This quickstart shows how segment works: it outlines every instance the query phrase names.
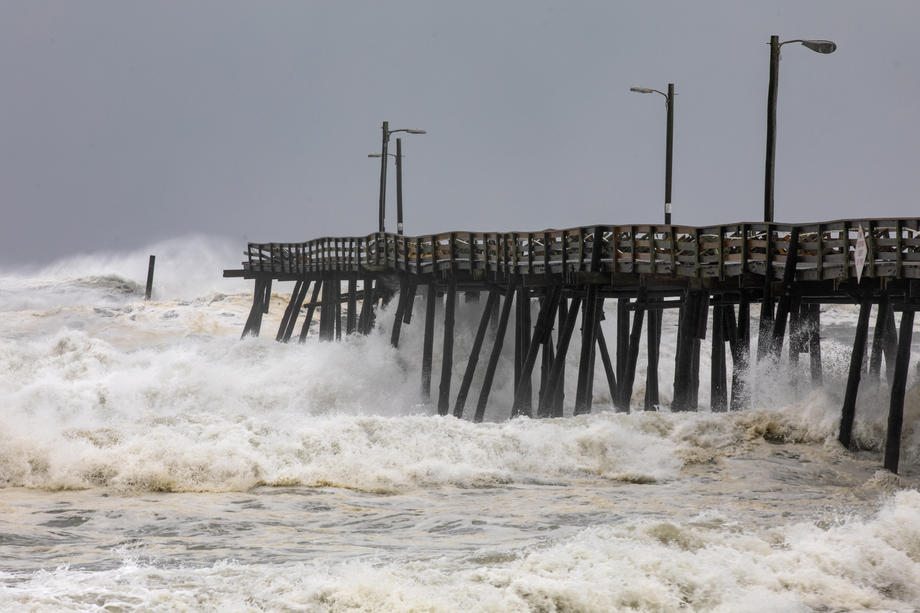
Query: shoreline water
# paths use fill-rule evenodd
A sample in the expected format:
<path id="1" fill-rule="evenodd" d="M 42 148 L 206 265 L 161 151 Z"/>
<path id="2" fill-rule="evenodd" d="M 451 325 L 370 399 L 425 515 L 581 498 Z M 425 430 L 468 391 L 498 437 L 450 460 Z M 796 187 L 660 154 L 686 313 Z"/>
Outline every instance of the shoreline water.
<path id="1" fill-rule="evenodd" d="M 863 451 L 846 452 L 835 439 L 855 308 L 826 309 L 825 386 L 814 390 L 804 374 L 762 364 L 751 376 L 754 409 L 738 413 L 709 414 L 707 386 L 701 386 L 700 413 L 613 413 L 598 368 L 594 414 L 577 417 L 510 420 L 510 355 L 503 359 L 485 424 L 434 415 L 434 408 L 418 403 L 418 326 L 404 327 L 400 351 L 390 349 L 385 331 L 339 343 L 278 344 L 267 338 L 237 341 L 251 296 L 211 280 L 196 287 L 179 279 L 157 258 L 162 285 L 151 303 L 123 271 L 147 260 L 134 254 L 67 261 L 31 274 L 0 274 L 0 410 L 0 608 L 43 610 L 312 610 L 645 611 L 912 610 L 920 605 L 920 387 L 915 364 L 910 374 L 901 477 L 879 470 L 887 404 L 884 391 L 863 386 L 854 434 Z M 458 311 L 457 352 L 467 351 L 478 314 Z M 661 381 L 674 378 L 667 348 L 661 360 Z M 219 261 L 222 247 L 201 260 Z M 674 333 L 666 313 L 664 336 Z"/>

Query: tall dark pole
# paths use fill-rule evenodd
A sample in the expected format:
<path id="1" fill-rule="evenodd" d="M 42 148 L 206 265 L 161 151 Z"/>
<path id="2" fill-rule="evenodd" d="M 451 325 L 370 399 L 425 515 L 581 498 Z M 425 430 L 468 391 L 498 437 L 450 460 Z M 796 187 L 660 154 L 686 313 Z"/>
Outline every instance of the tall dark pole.
<path id="1" fill-rule="evenodd" d="M 401 138 L 396 138 L 396 154 L 395 158 L 396 162 L 397 180 L 397 233 L 401 235 L 403 234 L 403 211 L 402 188 L 402 163 L 401 142 Z"/>
<path id="2" fill-rule="evenodd" d="M 775 157 L 776 123 L 776 109 L 780 47 L 779 36 L 773 35 L 770 40 L 770 67 L 767 108 L 767 127 L 764 198 L 764 222 L 774 222 L 774 179 Z"/>
<path id="3" fill-rule="evenodd" d="M 672 171 L 673 145 L 673 129 L 674 107 L 674 83 L 668 83 L 667 106 L 667 127 L 666 160 L 665 195 L 665 225 L 671 225 L 671 193 Z"/>
<path id="4" fill-rule="evenodd" d="M 388 122 L 384 121 L 382 125 L 381 169 L 380 176 L 379 203 L 379 225 L 378 232 L 385 232 L 385 211 L 386 189 L 387 148 L 389 135 Z"/>

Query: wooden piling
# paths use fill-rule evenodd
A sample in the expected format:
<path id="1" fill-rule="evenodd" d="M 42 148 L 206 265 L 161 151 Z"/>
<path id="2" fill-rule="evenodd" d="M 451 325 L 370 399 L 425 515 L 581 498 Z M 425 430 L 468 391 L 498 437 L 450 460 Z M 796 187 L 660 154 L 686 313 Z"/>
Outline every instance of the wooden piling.
<path id="1" fill-rule="evenodd" d="M 886 377 L 889 382 L 893 380 L 897 351 L 898 335 L 895 324 L 894 311 L 889 307 L 887 317 L 887 324 L 885 327 L 885 336 L 883 344 L 883 350 L 885 358 L 886 372 Z"/>
<path id="2" fill-rule="evenodd" d="M 357 278 L 352 278 L 348 280 L 347 295 L 346 331 L 346 334 L 352 334 L 356 332 L 357 326 Z"/>
<path id="3" fill-rule="evenodd" d="M 480 319 L 473 345 L 461 383 L 454 408 L 454 416 L 458 418 L 462 417 L 468 393 L 474 376 L 485 335 L 493 312 L 498 307 L 499 293 L 497 289 L 491 289 Z"/>
<path id="4" fill-rule="evenodd" d="M 746 290 L 742 289 L 740 295 L 738 307 L 737 328 L 737 339 L 739 344 L 740 354 L 743 358 L 745 373 L 750 361 L 750 302 Z"/>
<path id="5" fill-rule="evenodd" d="M 294 309 L 294 305 L 297 301 L 297 298 L 300 294 L 300 286 L 303 285 L 303 281 L 298 281 L 294 283 L 294 289 L 291 293 L 291 298 L 284 309 L 284 313 L 281 317 L 281 321 L 278 327 L 278 331 L 275 335 L 275 340 L 279 342 L 284 338 L 284 333 L 287 329 L 288 320 L 291 318 L 291 314 Z"/>
<path id="6" fill-rule="evenodd" d="M 518 398 L 519 393 L 521 394 L 523 406 L 529 414 L 532 404 L 532 380 L 529 376 L 525 378 L 521 376 L 523 365 L 530 348 L 531 330 L 531 316 L 530 293 L 521 280 L 518 290 L 517 313 L 515 333 L 516 344 L 515 357 L 515 365 L 514 398 Z M 523 390 L 518 390 L 521 385 L 525 386 Z"/>
<path id="7" fill-rule="evenodd" d="M 880 377 L 882 359 L 884 351 L 884 346 L 887 334 L 887 326 L 889 322 L 888 316 L 890 308 L 890 301 L 889 294 L 887 291 L 882 293 L 879 299 L 876 316 L 876 320 L 871 345 L 871 352 L 869 366 L 869 379 L 878 385 Z"/>
<path id="8" fill-rule="evenodd" d="M 264 306 L 264 293 L 265 280 L 256 277 L 254 284 L 253 299 L 253 303 L 242 333 L 241 338 L 251 335 L 257 337 L 259 336 Z"/>
<path id="9" fill-rule="evenodd" d="M 593 379 L 594 375 L 593 366 L 596 341 L 595 335 L 597 327 L 597 287 L 593 284 L 587 286 L 582 315 L 582 329 L 579 367 L 574 414 L 578 415 L 590 412 L 592 403 Z"/>
<path id="10" fill-rule="evenodd" d="M 551 366 L 554 358 L 554 348 L 552 334 L 550 333 L 545 335 L 540 347 L 541 363 L 540 369 L 538 397 L 537 406 L 543 404 Z M 540 300 L 544 301 L 548 299 L 547 295 Z M 556 309 L 558 312 L 558 304 Z"/>
<path id="11" fill-rule="evenodd" d="M 544 397 L 545 405 L 538 408 L 538 417 L 563 417 L 562 395 L 558 391 L 563 382 L 562 376 L 565 368 L 565 362 L 569 345 L 579 314 L 582 299 L 580 295 L 576 294 L 568 306 L 565 321 L 560 330 L 557 342 L 554 361 L 552 365 Z"/>
<path id="12" fill-rule="evenodd" d="M 648 310 L 647 343 L 647 354 L 646 389 L 644 401 L 644 411 L 657 411 L 659 407 L 658 365 L 661 333 L 662 309 Z M 654 299 L 647 299 L 647 303 L 654 304 Z"/>
<path id="13" fill-rule="evenodd" d="M 154 272 L 155 264 L 155 255 L 149 255 L 148 268 L 146 283 L 145 296 L 145 300 L 149 301 L 151 299 L 153 283 Z"/>
<path id="14" fill-rule="evenodd" d="M 820 341 L 820 304 L 815 303 L 808 305 L 807 316 L 807 334 L 808 350 L 810 361 L 810 371 L 812 384 L 817 386 L 823 384 L 823 372 L 822 357 Z"/>
<path id="15" fill-rule="evenodd" d="M 615 372 L 609 353 L 602 326 L 600 321 L 598 321 L 596 334 L 597 344 L 597 348 L 601 356 L 608 385 L 608 389 L 611 400 L 611 404 L 615 407 L 617 406 L 618 387 L 618 383 L 616 379 Z"/>
<path id="16" fill-rule="evenodd" d="M 273 280 L 270 278 L 265 281 L 263 285 L 264 293 L 263 292 L 262 311 L 264 315 L 269 313 Z"/>
<path id="17" fill-rule="evenodd" d="M 772 327 L 772 337 L 769 344 L 769 348 L 774 360 L 778 361 L 781 353 L 785 335 L 788 315 L 793 298 L 792 294 L 798 255 L 799 227 L 794 227 L 790 235 L 784 266 L 782 283 L 783 287 L 783 293 L 779 300 Z M 769 260 L 767 264 L 769 270 Z"/>
<path id="18" fill-rule="evenodd" d="M 490 357 L 485 373 L 474 417 L 474 421 L 478 423 L 482 421 L 498 363 L 501 353 L 516 289 L 513 281 L 507 287 L 504 297 Z"/>
<path id="19" fill-rule="evenodd" d="M 619 386 L 620 400 L 620 408 L 629 411 L 631 406 L 631 400 L 635 376 L 645 310 L 644 300 L 637 300 L 635 309 L 633 315 L 632 328 L 629 339 L 629 345 L 627 359 L 627 363 L 624 374 Z"/>
<path id="20" fill-rule="evenodd" d="M 332 299 L 334 302 L 333 317 L 334 315 L 334 332 L 336 340 L 341 340 L 342 336 L 342 306 L 341 283 L 340 279 L 338 277 L 334 277 L 332 287 Z"/>
<path id="21" fill-rule="evenodd" d="M 334 340 L 335 334 L 334 286 L 336 282 L 328 277 L 323 280 L 323 286 L 321 303 L 319 339 L 322 341 L 330 341 Z"/>
<path id="22" fill-rule="evenodd" d="M 289 341 L 296 325 L 296 321 L 300 311 L 308 290 L 309 282 L 298 280 L 295 284 L 290 301 L 287 307 L 276 337 L 276 341 L 285 342 Z"/>
<path id="23" fill-rule="evenodd" d="M 527 345 L 528 350 L 521 366 L 520 378 L 514 400 L 511 417 L 524 416 L 531 416 L 532 391 L 525 381 L 530 380 L 537 356 L 547 337 L 551 333 L 561 291 L 561 287 L 557 285 L 552 288 L 549 295 L 542 303 L 533 332 L 533 336 L 528 341 Z M 527 334 L 527 330 L 521 332 Z"/>
<path id="24" fill-rule="evenodd" d="M 746 406 L 745 378 L 747 373 L 747 353 L 741 339 L 742 330 L 735 318 L 735 311 L 733 305 L 724 305 L 723 312 L 729 339 L 729 345 L 732 357 L 732 370 L 731 391 L 729 409 L 733 411 L 740 410 Z M 739 315 L 742 310 L 739 303 Z"/>
<path id="25" fill-rule="evenodd" d="M 404 319 L 406 306 L 408 298 L 408 282 L 406 276 L 401 276 L 400 281 L 400 286 L 398 302 L 393 324 L 391 331 L 391 346 L 398 348 L 401 326 Z"/>
<path id="26" fill-rule="evenodd" d="M 692 353 L 690 374 L 689 407 L 692 410 L 698 410 L 698 405 L 700 381 L 700 363 L 701 341 L 706 338 L 706 331 L 709 315 L 709 300 L 710 296 L 708 291 L 697 291 L 696 320 L 696 326 L 694 330 L 691 348 Z"/>
<path id="27" fill-rule="evenodd" d="M 415 299 L 417 290 L 417 284 L 410 281 L 408 284 L 408 288 L 404 310 L 403 324 L 410 324 L 413 312 Z"/>
<path id="28" fill-rule="evenodd" d="M 765 254 L 763 288 L 761 303 L 761 310 L 758 328 L 758 337 L 757 358 L 758 362 L 766 356 L 771 355 L 772 348 L 774 313 L 773 279 L 772 266 L 774 252 L 773 245 L 773 228 L 767 225 Z"/>
<path id="29" fill-rule="evenodd" d="M 319 294 L 321 290 L 322 281 L 318 279 L 313 282 L 313 292 L 309 303 L 307 306 L 307 312 L 305 318 L 299 337 L 299 342 L 304 343 L 307 337 L 313 318 L 314 312 L 316 308 Z"/>
<path id="30" fill-rule="evenodd" d="M 358 321 L 358 330 L 360 334 L 366 335 L 370 333 L 372 329 L 371 320 L 371 314 L 373 310 L 374 298 L 373 279 L 369 277 L 365 277 L 362 284 L 363 288 L 362 295 L 362 304 Z"/>
<path id="31" fill-rule="evenodd" d="M 675 412 L 689 410 L 689 403 L 690 370 L 692 359 L 692 327 L 691 323 L 695 318 L 692 313 L 694 302 L 691 291 L 684 292 L 683 299 L 679 308 L 677 337 L 676 342 L 673 392 L 671 409 Z"/>
<path id="32" fill-rule="evenodd" d="M 800 354 L 807 352 L 806 333 L 803 305 L 800 296 L 795 296 L 791 303 L 789 314 L 789 361 L 790 367 L 795 371 L 798 367 Z"/>
<path id="33" fill-rule="evenodd" d="M 628 356 L 630 327 L 629 323 L 629 298 L 620 298 L 617 300 L 616 341 L 616 378 L 618 382 L 623 380 Z"/>
<path id="34" fill-rule="evenodd" d="M 433 346 L 435 313 L 436 311 L 437 287 L 433 280 L 427 284 L 426 305 L 426 313 L 423 346 L 422 368 L 421 373 L 421 396 L 424 402 L 428 402 L 430 398 Z"/>
<path id="35" fill-rule="evenodd" d="M 563 295 L 560 299 L 560 303 L 558 309 L 557 322 L 558 330 L 556 343 L 554 346 L 554 360 L 550 365 L 549 372 L 547 375 L 546 394 L 553 394 L 545 399 L 549 402 L 545 406 L 550 407 L 551 414 L 558 412 L 561 414 L 565 399 L 565 379 L 566 365 L 564 359 L 557 363 L 556 360 L 560 357 L 558 352 L 560 339 L 568 319 L 569 305 L 568 299 Z M 555 382 L 555 390 L 551 391 L 550 385 L 552 381 L 554 366 L 558 366 Z"/>
<path id="36" fill-rule="evenodd" d="M 855 416 L 856 402 L 861 375 L 868 331 L 868 325 L 871 308 L 871 300 L 868 296 L 864 296 L 861 301 L 857 327 L 852 351 L 844 401 L 842 409 L 840 428 L 838 439 L 844 447 L 849 448 L 852 441 L 852 429 Z"/>
<path id="37" fill-rule="evenodd" d="M 724 412 L 727 408 L 726 369 L 726 360 L 724 332 L 725 327 L 724 316 L 725 307 L 719 301 L 712 308 L 712 335 L 710 384 L 711 412 Z"/>
<path id="38" fill-rule="evenodd" d="M 905 391 L 909 365 L 914 317 L 914 310 L 905 310 L 902 314 L 901 318 L 896 360 L 891 386 L 891 393 L 884 458 L 884 468 L 896 474 L 898 474 Z"/>
<path id="39" fill-rule="evenodd" d="M 708 292 L 701 290 L 689 290 L 685 295 L 683 303 L 680 308 L 680 318 L 678 328 L 678 337 L 675 358 L 675 370 L 674 393 L 672 405 L 672 411 L 685 411 L 697 408 L 699 377 L 699 358 L 700 338 L 705 336 L 705 324 L 708 313 Z"/>
<path id="40" fill-rule="evenodd" d="M 453 347 L 456 301 L 456 279 L 451 275 L 448 281 L 445 306 L 444 329 L 442 351 L 442 366 L 439 390 L 438 411 L 439 415 L 447 415 L 449 411 L 449 401 L 453 362 Z"/>

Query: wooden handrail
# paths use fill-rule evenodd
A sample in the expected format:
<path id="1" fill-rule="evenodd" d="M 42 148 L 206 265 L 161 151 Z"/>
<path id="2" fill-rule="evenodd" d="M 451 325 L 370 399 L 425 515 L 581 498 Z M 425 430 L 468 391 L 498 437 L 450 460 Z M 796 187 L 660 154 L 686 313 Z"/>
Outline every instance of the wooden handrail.
<path id="1" fill-rule="evenodd" d="M 885 278 L 920 278 L 920 218 L 839 220 L 804 224 L 737 223 L 715 226 L 601 225 L 535 232 L 490 233 L 459 231 L 416 237 L 378 232 L 364 237 L 323 237 L 301 243 L 248 243 L 243 271 L 299 275 L 324 271 L 403 271 L 417 274 L 456 270 L 502 274 L 543 275 L 587 272 L 597 261 L 597 272 L 617 274 L 626 273 L 694 278 L 726 278 L 751 272 L 781 279 L 787 257 L 795 255 L 795 278 L 804 280 L 845 279 L 855 275 L 854 253 L 860 225 L 864 231 L 868 254 L 862 276 Z M 787 252 L 793 232 L 800 236 L 794 255 Z"/>

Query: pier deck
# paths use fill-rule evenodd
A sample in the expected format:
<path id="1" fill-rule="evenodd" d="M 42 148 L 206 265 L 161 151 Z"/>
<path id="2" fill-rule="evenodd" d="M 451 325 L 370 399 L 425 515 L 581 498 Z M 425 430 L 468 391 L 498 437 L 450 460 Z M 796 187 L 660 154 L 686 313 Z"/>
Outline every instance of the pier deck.
<path id="1" fill-rule="evenodd" d="M 306 340 L 315 313 L 319 311 L 319 338 L 329 340 L 372 330 L 379 305 L 399 295 L 390 341 L 398 346 L 401 325 L 410 323 L 419 287 L 425 286 L 425 330 L 421 396 L 430 395 L 435 302 L 443 299 L 444 335 L 438 409 L 442 415 L 450 412 L 454 314 L 458 291 L 472 299 L 487 294 L 471 355 L 452 410 L 461 418 L 486 337 L 492 346 L 473 418 L 481 421 L 514 305 L 515 386 L 513 415 L 563 416 L 562 386 L 567 351 L 579 317 L 581 342 L 574 414 L 591 412 L 596 354 L 600 354 L 615 407 L 626 412 L 630 407 L 644 320 L 647 358 L 645 409 L 658 408 L 658 360 L 662 308 L 680 309 L 671 410 L 695 410 L 698 404 L 700 340 L 712 333 L 711 410 L 743 409 L 748 403 L 743 377 L 752 359 L 780 359 L 785 345 L 789 360 L 797 364 L 800 354 L 809 354 L 813 381 L 821 382 L 820 304 L 848 303 L 861 305 L 838 438 L 846 447 L 851 445 L 856 396 L 863 369 L 871 308 L 878 308 L 867 375 L 879 378 L 883 359 L 891 392 L 886 467 L 896 472 L 914 312 L 920 303 L 920 218 L 839 220 L 804 224 L 742 223 L 715 226 L 603 225 L 533 232 L 453 232 L 413 237 L 384 232 L 358 237 L 326 237 L 299 243 L 249 243 L 241 269 L 224 270 L 224 276 L 255 280 L 254 302 L 242 335 L 258 335 L 273 282 L 294 281 L 294 289 L 275 338 L 290 341 L 301 313 L 306 313 L 298 340 Z M 617 299 L 616 360 L 611 359 L 599 322 L 607 298 Z M 756 358 L 750 352 L 750 303 L 760 304 Z M 541 364 L 536 406 L 531 380 L 539 357 Z M 731 351 L 732 376 L 727 377 L 726 343 Z M 901 312 L 900 331 L 895 329 L 895 312 Z"/>

